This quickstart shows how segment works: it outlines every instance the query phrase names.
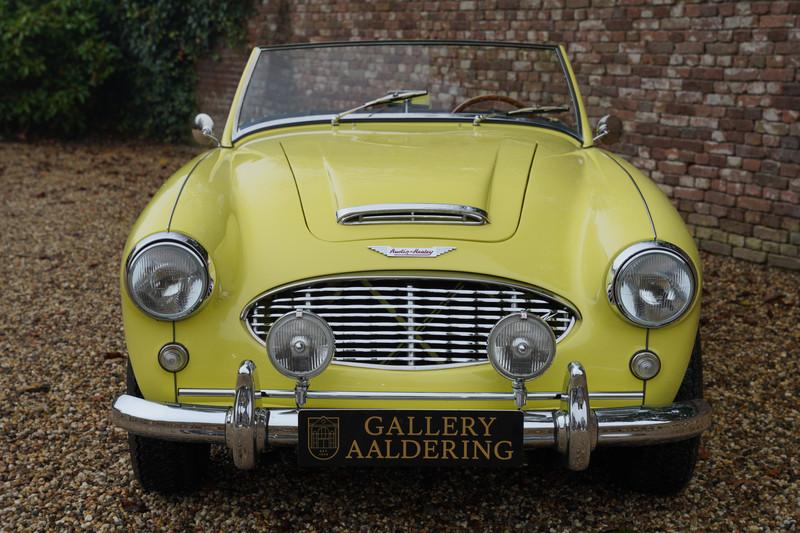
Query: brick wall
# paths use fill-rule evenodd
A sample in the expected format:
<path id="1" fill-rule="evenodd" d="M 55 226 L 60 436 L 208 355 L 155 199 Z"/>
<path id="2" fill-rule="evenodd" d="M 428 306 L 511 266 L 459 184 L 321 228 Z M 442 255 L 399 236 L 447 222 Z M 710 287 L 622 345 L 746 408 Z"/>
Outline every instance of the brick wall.
<path id="1" fill-rule="evenodd" d="M 611 111 L 625 122 L 626 135 L 613 150 L 624 155 L 660 185 L 680 210 L 703 250 L 800 270 L 800 7 L 800 1 L 724 2 L 683 2 L 671 0 L 613 0 L 365 1 L 346 0 L 324 1 L 261 0 L 247 26 L 250 44 L 362 39 L 425 38 L 560 42 L 567 44 L 592 120 Z M 220 49 L 217 59 L 209 59 L 199 64 L 198 106 L 223 120 L 249 50 Z"/>

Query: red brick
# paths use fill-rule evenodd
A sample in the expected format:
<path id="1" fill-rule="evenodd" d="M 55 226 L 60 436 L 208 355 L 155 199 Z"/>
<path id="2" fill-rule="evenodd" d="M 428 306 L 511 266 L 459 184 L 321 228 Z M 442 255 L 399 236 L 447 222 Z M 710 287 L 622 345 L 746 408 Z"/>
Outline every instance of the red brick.
<path id="1" fill-rule="evenodd" d="M 719 169 L 715 167 L 700 165 L 693 165 L 688 168 L 688 173 L 693 176 L 697 177 L 712 178 L 718 176 Z M 703 155 L 707 157 L 707 154 L 700 154 Z"/>
<path id="2" fill-rule="evenodd" d="M 741 235 L 746 237 L 752 234 L 752 226 L 744 222 L 734 220 L 726 219 L 721 219 L 719 222 L 719 227 L 723 230 L 734 234 Z"/>
<path id="3" fill-rule="evenodd" d="M 766 68 L 761 71 L 760 79 L 764 81 L 792 81 L 795 75 L 796 69 L 790 68 L 779 69 L 773 68 Z"/>
<path id="4" fill-rule="evenodd" d="M 678 161 L 662 161 L 658 163 L 658 170 L 666 174 L 685 174 L 687 168 L 686 164 Z"/>
<path id="5" fill-rule="evenodd" d="M 732 195 L 716 191 L 711 190 L 705 191 L 704 198 L 706 202 L 730 207 L 734 206 L 736 203 L 736 197 Z"/>
<path id="6" fill-rule="evenodd" d="M 749 210 L 761 212 L 767 212 L 771 210 L 772 202 L 759 198 L 750 197 L 746 196 L 742 196 L 737 199 L 737 206 Z"/>
<path id="7" fill-rule="evenodd" d="M 704 196 L 704 191 L 692 188 L 684 187 L 675 187 L 674 192 L 674 197 L 681 199 L 685 199 L 695 201 L 699 201 L 703 200 Z"/>
<path id="8" fill-rule="evenodd" d="M 697 68 L 693 70 L 693 76 L 700 79 L 718 80 L 722 80 L 724 77 L 724 72 L 722 68 Z"/>
<path id="9" fill-rule="evenodd" d="M 764 28 L 787 27 L 794 27 L 796 23 L 797 18 L 791 15 L 765 15 L 760 17 L 759 22 L 759 27 Z"/>

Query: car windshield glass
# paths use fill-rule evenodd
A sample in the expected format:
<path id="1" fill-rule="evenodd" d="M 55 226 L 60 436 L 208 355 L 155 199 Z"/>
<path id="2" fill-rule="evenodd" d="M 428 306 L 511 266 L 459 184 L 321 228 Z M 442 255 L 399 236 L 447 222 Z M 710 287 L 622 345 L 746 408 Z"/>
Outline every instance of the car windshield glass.
<path id="1" fill-rule="evenodd" d="M 557 46 L 542 46 L 472 43 L 386 42 L 266 48 L 261 50 L 250 75 L 236 120 L 236 138 L 250 131 L 281 124 L 311 121 L 328 122 L 344 112 L 350 111 L 333 124 L 370 119 L 412 120 L 458 120 L 471 121 L 481 115 L 478 124 L 499 121 L 550 127 L 578 136 L 578 109 Z M 409 92 L 428 93 L 351 111 L 360 106 L 391 94 Z M 535 112 L 508 113 L 519 108 L 538 108 Z"/>

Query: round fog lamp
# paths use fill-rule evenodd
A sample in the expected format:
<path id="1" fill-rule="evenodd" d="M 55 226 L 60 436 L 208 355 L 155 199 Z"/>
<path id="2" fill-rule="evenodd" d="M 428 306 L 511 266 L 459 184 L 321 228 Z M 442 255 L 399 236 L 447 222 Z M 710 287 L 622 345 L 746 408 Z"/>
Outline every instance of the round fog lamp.
<path id="1" fill-rule="evenodd" d="M 185 368 L 188 363 L 189 357 L 187 349 L 182 345 L 175 343 L 170 343 L 162 347 L 158 355 L 158 360 L 161 367 L 170 372 L 177 372 Z"/>
<path id="2" fill-rule="evenodd" d="M 633 374 L 638 378 L 644 380 L 648 380 L 653 378 L 659 373 L 661 364 L 659 358 L 655 353 L 647 351 L 643 351 L 635 354 L 630 361 L 630 368 Z"/>
<path id="3" fill-rule="evenodd" d="M 541 318 L 525 313 L 515 313 L 502 318 L 493 328 L 489 335 L 487 348 L 489 360 L 496 371 L 505 377 L 512 380 L 530 380 L 542 374 L 550 365 L 554 358 L 556 350 L 556 342 L 554 334 L 551 329 Z"/>
<path id="4" fill-rule="evenodd" d="M 334 353 L 334 337 L 330 328 L 324 320 L 315 314 L 305 311 L 293 311 L 279 318 L 271 327 L 267 336 L 267 350 L 269 358 L 278 371 L 289 377 L 297 379 L 308 379 L 321 373 L 332 360 Z"/>

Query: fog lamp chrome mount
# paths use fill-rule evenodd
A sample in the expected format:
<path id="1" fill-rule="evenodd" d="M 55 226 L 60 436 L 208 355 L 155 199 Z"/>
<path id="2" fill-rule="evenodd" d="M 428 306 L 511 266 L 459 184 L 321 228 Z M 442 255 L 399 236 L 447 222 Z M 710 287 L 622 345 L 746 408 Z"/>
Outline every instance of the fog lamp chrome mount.
<path id="1" fill-rule="evenodd" d="M 335 347 L 333 332 L 324 319 L 308 311 L 299 309 L 290 312 L 277 319 L 267 334 L 267 351 L 270 361 L 281 374 L 296 380 L 295 391 L 295 399 L 298 407 L 305 405 L 311 378 L 316 376 L 325 370 L 333 358 Z"/>
<path id="2" fill-rule="evenodd" d="M 497 322 L 489 334 L 487 348 L 489 361 L 498 373 L 512 381 L 512 388 L 517 408 L 523 408 L 527 399 L 527 392 L 525 382 L 541 375 L 550 365 L 555 357 L 556 347 L 556 339 L 552 330 L 543 319 L 524 311 L 508 315 Z"/>
<path id="3" fill-rule="evenodd" d="M 299 378 L 295 386 L 295 400 L 298 407 L 304 406 L 307 400 L 307 395 L 310 384 L 309 380 L 305 378 Z"/>
<path id="4" fill-rule="evenodd" d="M 516 407 L 520 409 L 525 406 L 527 399 L 527 389 L 524 380 L 520 379 L 515 379 L 512 383 L 512 388 L 514 395 L 514 399 Z"/>

